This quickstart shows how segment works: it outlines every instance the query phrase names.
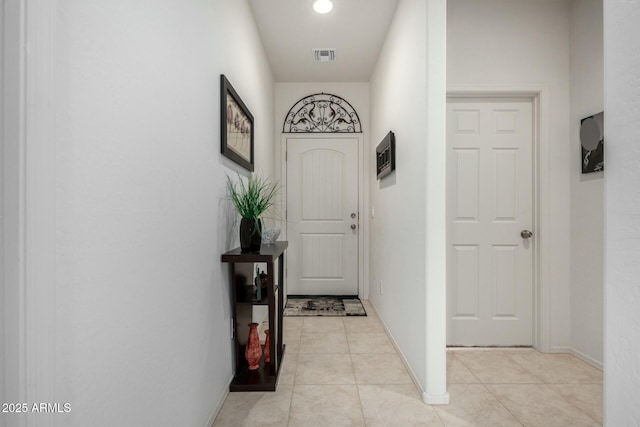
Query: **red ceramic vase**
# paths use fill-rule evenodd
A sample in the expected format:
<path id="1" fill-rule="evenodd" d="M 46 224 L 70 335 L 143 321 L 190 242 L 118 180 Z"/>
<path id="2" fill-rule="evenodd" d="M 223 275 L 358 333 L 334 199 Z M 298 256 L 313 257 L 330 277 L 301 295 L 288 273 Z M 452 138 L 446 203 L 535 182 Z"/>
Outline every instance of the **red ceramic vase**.
<path id="1" fill-rule="evenodd" d="M 257 370 L 259 367 L 259 361 L 262 354 L 262 350 L 260 345 L 258 333 L 257 331 L 258 323 L 249 323 L 249 330 L 248 341 L 246 347 L 245 353 L 245 357 L 249 365 L 248 370 Z"/>
<path id="2" fill-rule="evenodd" d="M 266 336 L 265 340 L 264 357 L 264 362 L 269 364 L 270 360 L 270 342 L 269 331 L 268 329 L 264 331 Z"/>

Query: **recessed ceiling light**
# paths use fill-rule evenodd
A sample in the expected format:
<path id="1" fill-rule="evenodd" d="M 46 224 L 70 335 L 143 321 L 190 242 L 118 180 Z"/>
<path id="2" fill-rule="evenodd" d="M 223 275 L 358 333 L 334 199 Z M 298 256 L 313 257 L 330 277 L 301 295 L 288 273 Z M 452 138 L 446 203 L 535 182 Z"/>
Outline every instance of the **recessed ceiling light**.
<path id="1" fill-rule="evenodd" d="M 318 13 L 321 14 L 325 14 L 331 11 L 333 7 L 331 0 L 316 0 L 313 5 L 314 10 Z"/>

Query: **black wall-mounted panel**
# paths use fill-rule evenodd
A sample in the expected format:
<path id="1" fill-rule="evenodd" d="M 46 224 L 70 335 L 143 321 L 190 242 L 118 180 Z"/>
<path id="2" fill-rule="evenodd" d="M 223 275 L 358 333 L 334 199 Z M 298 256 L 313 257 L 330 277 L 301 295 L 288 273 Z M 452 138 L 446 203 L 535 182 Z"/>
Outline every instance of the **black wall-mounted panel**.
<path id="1" fill-rule="evenodd" d="M 377 179 L 380 179 L 388 175 L 395 170 L 395 137 L 394 133 L 390 131 L 376 148 L 376 152 L 377 160 L 376 158 L 377 170 Z"/>

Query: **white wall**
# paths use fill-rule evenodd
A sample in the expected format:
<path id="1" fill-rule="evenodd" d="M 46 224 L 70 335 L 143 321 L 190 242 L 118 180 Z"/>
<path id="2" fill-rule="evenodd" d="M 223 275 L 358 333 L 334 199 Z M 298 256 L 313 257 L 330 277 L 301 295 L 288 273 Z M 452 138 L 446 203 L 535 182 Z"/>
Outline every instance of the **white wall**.
<path id="1" fill-rule="evenodd" d="M 2 1 L 2 40 L 3 44 L 2 61 L 2 124 L 2 193 L 3 197 L 2 214 L 2 247 L 4 265 L 2 267 L 2 322 L 2 357 L 2 376 L 0 397 L 2 402 L 19 401 L 26 396 L 20 385 L 20 372 L 16 368 L 20 362 L 20 338 L 19 331 L 21 327 L 19 306 L 16 302 L 20 299 L 20 270 L 18 261 L 20 254 L 19 238 L 20 228 L 19 222 L 20 198 L 17 184 L 21 181 L 19 168 L 20 150 L 19 143 L 21 130 L 19 109 L 21 84 L 20 71 L 21 60 L 19 37 L 21 30 L 19 22 L 19 5 L 17 1 Z M 0 426 L 4 422 L 16 422 L 18 417 L 4 414 L 0 419 Z"/>
<path id="2" fill-rule="evenodd" d="M 605 425 L 612 427 L 640 425 L 640 407 L 637 402 L 640 391 L 640 309 L 640 232 L 640 153 L 638 149 L 640 138 L 640 42 L 640 3 L 621 0 L 606 0 L 604 4 L 605 95 L 604 108 L 606 116 L 605 139 L 606 143 L 605 218 L 605 358 Z"/>
<path id="3" fill-rule="evenodd" d="M 428 404 L 449 404 L 449 395 L 447 391 L 446 318 L 446 267 L 447 263 L 446 252 L 446 190 L 447 186 L 446 179 L 446 108 L 447 1 L 443 0 L 427 0 L 427 112 L 426 116 L 427 132 L 426 157 L 425 161 L 426 175 L 425 195 L 426 199 L 426 261 L 425 265 L 426 277 L 425 313 L 426 317 L 426 388 L 422 399 Z"/>
<path id="4" fill-rule="evenodd" d="M 604 229 L 603 172 L 588 174 L 581 174 L 580 120 L 603 110 L 603 67 L 602 0 L 572 0 L 571 5 L 571 103 L 570 118 L 571 140 L 570 160 L 571 186 L 571 346 L 573 350 L 586 359 L 601 366 L 603 358 L 603 297 Z"/>
<path id="5" fill-rule="evenodd" d="M 5 373 L 6 369 L 5 360 L 5 351 L 6 347 L 5 336 L 5 267 L 5 221 L 4 184 L 6 179 L 4 173 L 5 152 L 4 117 L 5 102 L 4 87 L 5 76 L 4 39 L 4 30 L 6 26 L 4 19 L 4 0 L 0 0 L 0 21 L 3 25 L 3 29 L 0 33 L 0 97 L 3 101 L 0 104 L 0 128 L 2 132 L 0 135 L 0 151 L 1 155 L 0 160 L 0 273 L 0 308 L 2 308 L 2 313 L 0 316 L 0 402 L 6 402 L 5 393 L 6 382 Z M 6 426 L 4 417 L 0 417 L 0 427 Z"/>
<path id="6" fill-rule="evenodd" d="M 449 87 L 498 88 L 519 88 L 542 87 L 546 90 L 548 102 L 543 108 L 541 120 L 545 123 L 542 137 L 548 140 L 549 152 L 543 160 L 548 167 L 548 185 L 542 191 L 552 189 L 543 200 L 546 204 L 540 207 L 548 228 L 545 237 L 549 252 L 543 261 L 548 267 L 542 273 L 548 280 L 549 295 L 544 296 L 550 305 L 544 314 L 543 324 L 548 324 L 548 351 L 568 351 L 570 343 L 570 169 L 570 153 L 569 104 L 569 7 L 567 2 L 557 1 L 470 0 L 449 0 L 447 19 L 447 83 Z"/>
<path id="7" fill-rule="evenodd" d="M 255 117 L 256 168 L 267 175 L 273 174 L 273 78 L 247 1 L 151 0 L 124 2 L 58 0 L 56 56 L 57 60 L 57 181 L 57 400 L 72 403 L 71 414 L 55 416 L 58 425 L 90 426 L 141 425 L 206 426 L 224 396 L 232 375 L 231 312 L 227 266 L 220 263 L 220 254 L 237 245 L 236 231 L 231 229 L 236 215 L 224 200 L 226 175 L 240 169 L 220 155 L 219 122 L 219 75 L 224 72 Z"/>
<path id="8" fill-rule="evenodd" d="M 426 52 L 426 6 L 416 1 L 401 0 L 371 78 L 371 146 L 369 151 L 370 165 L 370 204 L 376 215 L 370 221 L 370 299 L 423 388 L 425 387 L 425 268 L 425 193 L 423 189 L 425 178 L 424 161 L 425 157 L 426 77 L 426 58 L 416 52 Z M 389 131 L 393 131 L 396 139 L 396 171 L 379 181 L 375 178 L 375 147 Z"/>

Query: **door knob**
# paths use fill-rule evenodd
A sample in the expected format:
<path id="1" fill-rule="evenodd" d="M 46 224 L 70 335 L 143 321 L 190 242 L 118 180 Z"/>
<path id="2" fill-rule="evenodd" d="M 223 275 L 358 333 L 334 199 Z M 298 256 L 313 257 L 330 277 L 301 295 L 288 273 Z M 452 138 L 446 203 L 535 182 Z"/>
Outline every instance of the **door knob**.
<path id="1" fill-rule="evenodd" d="M 522 238 L 525 239 L 531 238 L 533 236 L 533 232 L 532 232 L 528 230 L 522 230 L 520 235 L 521 235 Z"/>
<path id="2" fill-rule="evenodd" d="M 353 219 L 355 219 L 357 215 L 355 214 L 357 213 L 351 213 L 350 217 Z"/>
<path id="3" fill-rule="evenodd" d="M 350 228 L 353 230 L 357 229 L 356 228 L 356 225 L 355 224 L 351 224 Z"/>

